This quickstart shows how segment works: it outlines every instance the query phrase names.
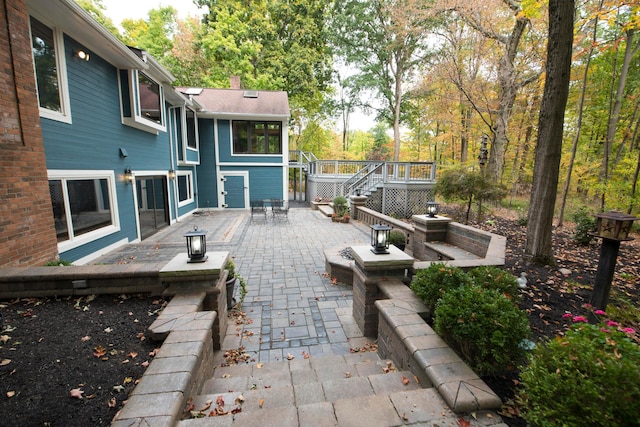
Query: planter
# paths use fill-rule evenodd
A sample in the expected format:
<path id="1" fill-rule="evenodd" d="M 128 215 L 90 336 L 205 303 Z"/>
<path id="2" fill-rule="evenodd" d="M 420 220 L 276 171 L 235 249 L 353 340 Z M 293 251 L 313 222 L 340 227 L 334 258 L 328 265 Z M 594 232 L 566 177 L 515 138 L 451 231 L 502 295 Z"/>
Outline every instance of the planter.
<path id="1" fill-rule="evenodd" d="M 331 217 L 332 221 L 333 222 L 341 222 L 342 218 L 333 216 Z"/>
<path id="2" fill-rule="evenodd" d="M 227 278 L 226 285 L 227 309 L 232 309 L 235 304 L 235 298 L 233 298 L 234 293 L 235 289 L 235 284 L 237 280 L 235 277 Z"/>
<path id="3" fill-rule="evenodd" d="M 343 217 L 341 221 L 341 222 L 345 223 L 349 223 L 350 219 L 351 218 L 345 217 Z"/>
<path id="4" fill-rule="evenodd" d="M 402 251 L 405 251 L 406 245 L 407 244 L 392 244 Z"/>

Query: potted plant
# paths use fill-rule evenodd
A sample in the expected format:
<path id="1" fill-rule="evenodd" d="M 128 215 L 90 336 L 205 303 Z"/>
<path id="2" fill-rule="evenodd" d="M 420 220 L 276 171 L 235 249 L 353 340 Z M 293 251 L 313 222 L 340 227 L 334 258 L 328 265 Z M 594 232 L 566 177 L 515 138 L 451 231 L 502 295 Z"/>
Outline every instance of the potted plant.
<path id="1" fill-rule="evenodd" d="M 338 196 L 333 199 L 333 208 L 335 213 L 338 218 L 342 218 L 348 213 L 348 209 L 347 200 L 344 196 Z"/>
<path id="2" fill-rule="evenodd" d="M 228 274 L 226 282 L 227 302 L 227 308 L 231 309 L 235 303 L 235 299 L 233 297 L 235 289 L 235 284 L 237 280 L 236 276 L 235 267 L 234 261 L 232 259 L 228 259 L 226 266 L 227 271 L 228 269 Z"/>
<path id="3" fill-rule="evenodd" d="M 391 230 L 389 236 L 389 243 L 392 244 L 401 250 L 404 251 L 406 247 L 407 238 L 404 232 L 397 230 Z"/>

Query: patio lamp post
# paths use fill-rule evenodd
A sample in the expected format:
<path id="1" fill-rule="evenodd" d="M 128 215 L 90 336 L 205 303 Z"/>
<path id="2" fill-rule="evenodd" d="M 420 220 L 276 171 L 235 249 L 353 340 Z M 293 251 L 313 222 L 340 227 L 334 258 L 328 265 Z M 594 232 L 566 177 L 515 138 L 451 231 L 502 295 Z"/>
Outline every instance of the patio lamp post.
<path id="1" fill-rule="evenodd" d="M 194 226 L 194 229 L 190 231 L 185 234 L 187 247 L 188 263 L 199 263 L 204 262 L 209 258 L 206 254 L 206 230 L 198 230 L 198 226 Z"/>
<path id="2" fill-rule="evenodd" d="M 437 202 L 433 201 L 429 201 L 426 205 L 427 213 L 429 218 L 435 218 L 438 212 L 438 209 L 439 205 Z"/>
<path id="3" fill-rule="evenodd" d="M 594 287 L 590 301 L 592 307 L 605 311 L 607 306 L 617 258 L 621 242 L 634 240 L 628 236 L 634 221 L 640 219 L 621 212 L 613 211 L 597 214 L 597 230 L 594 236 L 603 239 L 601 249 L 598 267 L 595 278 Z"/>
<path id="4" fill-rule="evenodd" d="M 389 244 L 389 239 L 391 227 L 381 224 L 374 224 L 370 226 L 371 228 L 371 250 L 375 255 L 382 254 L 388 254 Z"/>

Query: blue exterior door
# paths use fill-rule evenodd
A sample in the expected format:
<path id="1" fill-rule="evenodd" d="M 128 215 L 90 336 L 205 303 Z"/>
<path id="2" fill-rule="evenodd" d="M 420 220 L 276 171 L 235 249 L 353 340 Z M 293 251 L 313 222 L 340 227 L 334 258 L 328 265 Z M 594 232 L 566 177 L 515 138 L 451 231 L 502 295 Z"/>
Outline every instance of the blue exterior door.
<path id="1" fill-rule="evenodd" d="M 245 182 L 245 176 L 231 175 L 225 175 L 226 180 L 224 183 L 224 202 L 227 208 L 239 208 L 243 209 L 247 206 L 245 198 L 245 191 L 246 187 Z"/>

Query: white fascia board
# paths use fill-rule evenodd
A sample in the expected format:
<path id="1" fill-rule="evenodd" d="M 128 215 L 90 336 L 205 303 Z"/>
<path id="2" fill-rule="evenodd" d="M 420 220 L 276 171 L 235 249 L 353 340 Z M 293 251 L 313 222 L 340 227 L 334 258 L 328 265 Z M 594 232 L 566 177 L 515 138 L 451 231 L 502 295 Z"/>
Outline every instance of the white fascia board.
<path id="1" fill-rule="evenodd" d="M 201 118 L 217 119 L 240 120 L 253 120 L 276 121 L 287 121 L 290 119 L 290 115 L 275 115 L 253 114 L 248 114 L 246 115 L 234 113 L 212 112 L 204 110 L 206 111 L 200 111 L 197 115 Z"/>

